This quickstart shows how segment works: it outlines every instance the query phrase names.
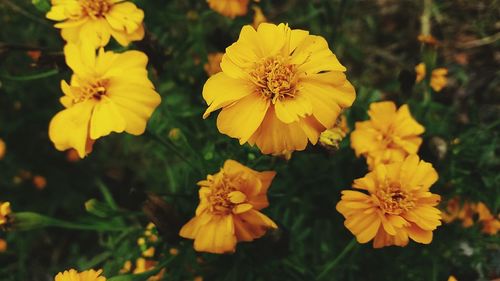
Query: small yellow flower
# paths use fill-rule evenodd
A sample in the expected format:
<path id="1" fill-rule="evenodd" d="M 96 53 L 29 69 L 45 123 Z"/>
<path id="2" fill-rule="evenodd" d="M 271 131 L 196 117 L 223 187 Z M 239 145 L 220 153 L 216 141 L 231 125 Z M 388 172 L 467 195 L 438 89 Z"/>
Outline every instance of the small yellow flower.
<path id="1" fill-rule="evenodd" d="M 204 69 L 208 76 L 212 76 L 222 71 L 221 66 L 222 58 L 224 54 L 222 53 L 213 53 L 208 55 L 208 60 L 206 64 L 204 65 Z"/>
<path id="2" fill-rule="evenodd" d="M 153 269 L 157 265 L 157 261 L 150 260 L 143 258 L 138 258 L 135 264 L 135 268 L 133 272 L 134 274 L 138 274 L 146 272 Z M 147 280 L 150 281 L 157 281 L 162 280 L 163 277 L 166 269 L 162 269 L 159 273 L 155 275 L 148 278 Z"/>
<path id="3" fill-rule="evenodd" d="M 4 158 L 6 151 L 6 144 L 1 138 L 0 140 L 0 160 Z"/>
<path id="4" fill-rule="evenodd" d="M 433 235 L 432 231 L 441 225 L 441 213 L 435 206 L 440 202 L 440 196 L 429 192 L 431 185 L 437 181 L 438 175 L 432 165 L 419 159 L 418 155 L 410 155 L 402 162 L 394 163 L 386 165 L 382 164 L 377 165 L 374 170 L 363 177 L 355 180 L 353 186 L 355 188 L 365 190 L 368 194 L 359 191 L 347 190 L 342 191 L 341 201 L 337 204 L 337 209 L 345 218 L 345 226 L 356 236 L 358 243 L 366 243 L 373 239 L 373 247 L 378 248 L 393 245 L 406 246 L 410 239 L 423 244 L 428 244 L 432 241 Z"/>
<path id="5" fill-rule="evenodd" d="M 449 276 L 448 281 L 459 281 L 453 276 Z"/>
<path id="6" fill-rule="evenodd" d="M 214 111 L 222 109 L 217 118 L 217 126 L 220 132 L 234 138 L 238 138 L 240 143 L 256 144 L 264 154 L 280 153 L 286 151 L 304 150 L 309 142 L 316 144 L 319 138 L 320 133 L 332 127 L 343 109 L 351 106 L 355 98 L 355 90 L 343 74 L 346 70 L 329 48 L 327 42 L 323 37 L 310 35 L 308 31 L 291 29 L 285 24 L 276 25 L 262 22 L 256 30 L 248 25 L 243 27 L 238 41 L 226 49 L 221 65 L 223 71 L 209 78 L 203 89 L 203 97 L 209 106 L 203 117 L 206 118 Z"/>
<path id="7" fill-rule="evenodd" d="M 267 230 L 278 226 L 270 219 L 259 211 L 269 205 L 267 198 L 267 191 L 275 175 L 274 171 L 257 172 L 233 160 L 227 160 L 220 172 L 213 175 L 208 175 L 207 179 L 199 182 L 200 189 L 199 191 L 200 203 L 196 210 L 196 216 L 183 226 L 180 232 L 180 236 L 194 240 L 194 248 L 198 251 L 214 253 L 220 253 L 234 252 L 238 241 L 251 241 L 264 235 Z"/>
<path id="8" fill-rule="evenodd" d="M 8 246 L 7 242 L 4 239 L 0 239 L 0 253 L 6 252 L 8 247 Z"/>
<path id="9" fill-rule="evenodd" d="M 135 135 L 141 135 L 145 130 L 147 121 L 161 101 L 159 94 L 154 90 L 154 86 L 148 78 L 146 67 L 148 59 L 144 53 L 136 51 L 127 51 L 123 53 L 106 52 L 101 48 L 97 55 L 94 49 L 88 44 L 75 45 L 69 43 L 64 49 L 67 64 L 74 72 L 69 86 L 64 80 L 60 84 L 65 95 L 59 100 L 66 108 L 53 117 L 49 127 L 49 135 L 56 148 L 61 151 L 74 148 L 82 159 L 92 150 L 93 143 L 99 138 L 108 135 L 112 132 L 125 132 Z"/>
<path id="10" fill-rule="evenodd" d="M 320 144 L 324 147 L 328 149 L 338 149 L 340 143 L 349 131 L 345 115 L 341 115 L 336 125 L 332 128 L 325 131 L 321 133 L 319 140 Z"/>
<path id="11" fill-rule="evenodd" d="M 248 6 L 249 0 L 207 0 L 209 7 L 220 14 L 233 19 L 237 16 L 243 16 L 247 14 L 248 10 Z"/>
<path id="12" fill-rule="evenodd" d="M 447 82 L 447 78 L 448 70 L 445 68 L 437 68 L 432 71 L 430 85 L 433 90 L 437 92 L 439 92 L 446 86 Z"/>
<path id="13" fill-rule="evenodd" d="M 96 270 L 89 270 L 81 272 L 80 273 L 73 269 L 68 270 L 70 271 L 65 271 L 57 274 L 54 280 L 57 281 L 106 281 L 106 278 L 104 276 L 100 276 L 102 272 L 102 270 L 94 271 Z"/>
<path id="14" fill-rule="evenodd" d="M 46 15 L 47 18 L 58 22 L 55 27 L 61 29 L 61 35 L 68 42 L 77 44 L 81 42 L 87 42 L 96 47 L 107 45 L 111 36 L 121 45 L 126 46 L 132 41 L 142 40 L 144 36 L 144 28 L 142 23 L 144 18 L 144 12 L 136 7 L 134 3 L 128 1 L 116 0 L 52 0 L 52 6 L 50 10 Z"/>
<path id="15" fill-rule="evenodd" d="M 9 216 L 11 213 L 11 211 L 10 202 L 0 202 L 0 227 L 1 227 L 9 222 Z"/>
<path id="16" fill-rule="evenodd" d="M 264 14 L 261 8 L 257 6 L 252 7 L 253 11 L 254 10 L 253 26 L 256 30 L 260 24 L 263 23 L 267 22 L 267 19 Z"/>
<path id="17" fill-rule="evenodd" d="M 425 78 L 426 74 L 426 65 L 423 63 L 419 63 L 415 68 L 416 77 L 416 81 L 417 83 L 421 81 Z"/>
<path id="18" fill-rule="evenodd" d="M 355 129 L 351 135 L 351 147 L 354 149 L 357 156 L 364 155 L 367 159 L 368 166 L 372 169 L 379 163 L 387 164 L 393 162 L 403 161 L 408 154 L 416 154 L 423 140 L 420 136 L 426 129 L 411 116 L 408 105 L 401 106 L 397 111 L 396 106 L 393 102 L 387 101 L 386 102 L 371 103 L 368 113 L 370 120 L 361 122 L 356 122 Z"/>

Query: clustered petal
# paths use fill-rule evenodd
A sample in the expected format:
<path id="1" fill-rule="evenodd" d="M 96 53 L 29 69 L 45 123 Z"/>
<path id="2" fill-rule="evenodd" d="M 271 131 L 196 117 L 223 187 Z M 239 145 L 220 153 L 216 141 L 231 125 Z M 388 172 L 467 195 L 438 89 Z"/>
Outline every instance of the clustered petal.
<path id="1" fill-rule="evenodd" d="M 207 179 L 199 182 L 200 189 L 199 191 L 200 203 L 196 210 L 196 216 L 180 229 L 180 235 L 185 238 L 194 239 L 194 248 L 198 251 L 216 253 L 235 252 L 236 242 L 245 241 L 251 241 L 264 235 L 268 229 L 277 228 L 276 224 L 259 210 L 268 207 L 267 191 L 275 175 L 273 171 L 257 172 L 233 160 L 227 160 L 220 172 L 208 176 Z"/>
<path id="2" fill-rule="evenodd" d="M 351 145 L 357 156 L 364 155 L 367 159 L 368 164 L 371 170 L 378 164 L 385 164 L 402 161 L 410 154 L 416 154 L 422 142 L 421 135 L 426 129 L 416 121 L 411 115 L 408 105 L 404 105 L 397 109 L 395 103 L 388 101 L 382 102 L 372 103 L 368 112 L 371 120 L 360 122 L 356 122 L 355 129 L 351 135 Z"/>
<path id="3" fill-rule="evenodd" d="M 256 31 L 252 26 L 244 26 L 237 42 L 227 48 L 221 64 L 222 72 L 214 75 L 206 83 L 203 90 L 203 97 L 209 106 L 204 115 L 204 119 L 214 111 L 222 109 L 217 118 L 217 126 L 220 132 L 240 140 L 240 144 L 248 143 L 252 145 L 257 145 L 263 153 L 268 154 L 285 151 L 304 150 L 309 142 L 316 144 L 321 132 L 333 127 L 342 110 L 351 106 L 355 98 L 355 90 L 346 78 L 345 69 L 330 50 L 324 37 L 310 35 L 305 30 L 293 30 L 284 24 L 276 25 L 262 22 Z"/>
<path id="4" fill-rule="evenodd" d="M 225 16 L 230 18 L 234 18 L 237 16 L 242 16 L 247 14 L 248 10 L 248 6 L 249 0 L 208 0 L 208 4 L 210 8 L 219 13 Z"/>
<path id="5" fill-rule="evenodd" d="M 430 187 L 437 181 L 438 176 L 431 164 L 420 160 L 417 155 L 410 155 L 403 162 L 377 165 L 374 170 L 363 177 L 354 181 L 353 187 L 367 192 L 365 193 L 352 190 L 343 190 L 341 200 L 337 205 L 337 209 L 345 218 L 345 225 L 356 237 L 359 243 L 366 243 L 372 240 L 375 248 L 394 245 L 401 246 L 406 246 L 411 239 L 419 243 L 428 244 L 432 241 L 433 232 L 441 223 L 441 213 L 435 206 L 440 202 L 440 196 L 430 192 Z"/>
<path id="6" fill-rule="evenodd" d="M 83 42 L 89 43 L 96 47 L 104 46 L 108 44 L 111 36 L 121 45 L 126 46 L 133 41 L 141 40 L 144 36 L 144 28 L 142 23 L 144 18 L 144 12 L 136 7 L 134 3 L 128 1 L 112 0 L 52 0 L 52 6 L 50 10 L 46 15 L 47 18 L 58 22 L 55 27 L 61 29 L 61 34 L 64 39 L 70 43 L 77 44 Z"/>
<path id="7" fill-rule="evenodd" d="M 102 274 L 102 270 L 94 271 L 96 270 L 89 270 L 81 272 L 79 272 L 74 269 L 71 269 L 66 271 L 58 273 L 55 277 L 54 281 L 106 281 L 106 278 L 103 276 L 99 276 Z"/>
<path id="8" fill-rule="evenodd" d="M 10 202 L 0 202 L 0 228 L 4 225 L 8 223 L 9 219 L 9 214 L 10 216 L 11 212 Z"/>
<path id="9" fill-rule="evenodd" d="M 55 116 L 50 123 L 49 130 L 50 138 L 58 150 L 63 150 L 74 148 L 82 158 L 92 150 L 92 145 L 98 138 L 108 135 L 112 132 L 125 132 L 135 135 L 141 135 L 145 130 L 147 121 L 161 101 L 159 94 L 154 90 L 154 86 L 148 78 L 146 67 L 148 59 L 144 53 L 136 51 L 127 51 L 123 53 L 116 53 L 100 49 L 97 55 L 92 46 L 88 44 L 75 45 L 70 43 L 64 48 L 67 64 L 74 72 L 70 84 L 62 81 L 61 86 L 65 95 L 60 100 L 65 108 Z"/>

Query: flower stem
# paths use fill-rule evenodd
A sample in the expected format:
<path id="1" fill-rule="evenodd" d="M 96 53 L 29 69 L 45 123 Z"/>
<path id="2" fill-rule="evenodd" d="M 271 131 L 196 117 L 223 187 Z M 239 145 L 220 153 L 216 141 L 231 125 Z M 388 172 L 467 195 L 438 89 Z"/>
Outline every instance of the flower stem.
<path id="1" fill-rule="evenodd" d="M 28 81 L 46 78 L 57 74 L 60 72 L 56 69 L 54 69 L 46 72 L 23 76 L 13 76 L 6 74 L 0 75 L 0 78 L 7 79 L 5 80 L 20 81 Z"/>
<path id="2" fill-rule="evenodd" d="M 343 250 L 333 261 L 326 265 L 322 272 L 319 274 L 317 280 L 321 280 L 326 277 L 329 272 L 351 251 L 357 244 L 357 242 L 355 238 L 353 238 L 347 245 Z"/>

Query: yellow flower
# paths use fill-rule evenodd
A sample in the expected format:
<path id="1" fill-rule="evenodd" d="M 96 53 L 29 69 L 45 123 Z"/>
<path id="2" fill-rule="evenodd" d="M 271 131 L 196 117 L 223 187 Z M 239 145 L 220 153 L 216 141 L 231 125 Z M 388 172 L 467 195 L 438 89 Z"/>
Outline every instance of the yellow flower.
<path id="1" fill-rule="evenodd" d="M 349 131 L 345 115 L 341 115 L 336 125 L 332 128 L 325 131 L 321 133 L 319 140 L 320 144 L 324 147 L 328 149 L 338 149 L 339 145 L 342 140 L 347 134 Z"/>
<path id="2" fill-rule="evenodd" d="M 129 51 L 122 53 L 106 52 L 101 48 L 97 56 L 94 49 L 89 44 L 82 44 L 80 48 L 73 44 L 68 44 L 64 49 L 67 63 L 74 72 L 69 85 L 64 81 L 60 84 L 65 95 L 59 100 L 66 108 L 53 117 L 49 127 L 49 135 L 58 150 L 75 149 L 81 158 L 91 151 L 94 141 L 113 132 L 125 132 L 135 135 L 141 135 L 145 130 L 147 121 L 161 100 L 153 85 L 147 76 L 146 66 L 148 58 L 144 53 L 136 51 Z"/>
<path id="3" fill-rule="evenodd" d="M 57 274 L 55 277 L 55 281 L 106 281 L 106 278 L 104 276 L 100 276 L 102 272 L 102 270 L 94 271 L 96 270 L 88 270 L 80 273 L 73 269 L 68 270 L 70 271 L 65 271 Z"/>
<path id="4" fill-rule="evenodd" d="M 6 151 L 6 146 L 5 142 L 1 139 L 0 140 L 0 160 L 4 158 Z"/>
<path id="5" fill-rule="evenodd" d="M 457 281 L 457 279 L 453 276 L 449 276 L 448 281 Z"/>
<path id="6" fill-rule="evenodd" d="M 421 134 L 426 130 L 411 116 L 408 105 L 401 106 L 397 111 L 396 106 L 393 102 L 387 101 L 385 102 L 371 103 L 368 113 L 370 120 L 361 122 L 356 122 L 355 129 L 351 135 L 351 147 L 354 149 L 357 156 L 364 155 L 367 159 L 368 164 L 371 169 L 380 163 L 387 164 L 393 162 L 403 161 L 408 154 L 416 154 L 422 142 Z"/>
<path id="7" fill-rule="evenodd" d="M 11 212 L 10 202 L 0 202 L 0 227 L 8 223 L 9 219 L 9 214 L 10 216 Z"/>
<path id="8" fill-rule="evenodd" d="M 496 235 L 500 229 L 500 221 L 494 216 L 492 214 L 488 207 L 484 204 L 484 203 L 480 202 L 477 205 L 476 209 L 478 216 L 479 216 L 478 221 L 482 223 L 483 228 L 482 229 L 483 232 L 490 235 Z"/>
<path id="9" fill-rule="evenodd" d="M 345 218 L 345 226 L 356 236 L 358 243 L 366 243 L 373 239 L 373 247 L 378 248 L 393 245 L 406 246 L 410 238 L 418 243 L 429 244 L 432 240 L 433 235 L 432 231 L 440 225 L 441 213 L 435 206 L 439 203 L 440 196 L 429 192 L 431 185 L 437 181 L 438 175 L 432 165 L 419 159 L 418 155 L 410 155 L 402 162 L 394 163 L 386 165 L 382 164 L 376 166 L 374 170 L 363 177 L 355 180 L 353 186 L 355 188 L 365 190 L 368 194 L 357 191 L 349 190 L 342 191 L 342 199 L 337 205 L 337 209 Z"/>
<path id="10" fill-rule="evenodd" d="M 267 22 L 267 19 L 264 14 L 261 8 L 257 6 L 255 6 L 251 8 L 254 10 L 253 27 L 257 29 L 260 24 L 263 23 Z"/>
<path id="11" fill-rule="evenodd" d="M 415 67 L 416 77 L 416 81 L 417 83 L 421 81 L 425 78 L 426 74 L 426 65 L 424 63 L 420 63 Z"/>
<path id="12" fill-rule="evenodd" d="M 439 92 L 446 86 L 447 82 L 447 78 L 448 70 L 445 68 L 437 68 L 432 71 L 430 85 L 433 90 L 437 92 Z"/>
<path id="13" fill-rule="evenodd" d="M 144 18 L 144 12 L 136 7 L 134 3 L 128 1 L 116 0 L 52 0 L 52 5 L 51 9 L 46 15 L 47 18 L 58 22 L 55 27 L 61 29 L 61 35 L 67 42 L 74 43 L 87 42 L 96 47 L 107 45 L 111 36 L 121 45 L 126 46 L 132 41 L 141 40 L 144 36 L 144 28 L 142 23 Z"/>
<path id="14" fill-rule="evenodd" d="M 208 60 L 206 64 L 204 65 L 204 69 L 208 76 L 212 76 L 222 71 L 221 67 L 220 65 L 222 61 L 223 53 L 213 53 L 208 55 Z"/>
<path id="15" fill-rule="evenodd" d="M 242 16 L 247 14 L 249 0 L 207 0 L 209 7 L 215 11 L 225 16 L 230 18 L 234 18 L 237 16 Z"/>
<path id="16" fill-rule="evenodd" d="M 7 242 L 4 239 L 0 239 L 0 253 L 6 252 L 8 247 L 8 246 Z"/>
<path id="17" fill-rule="evenodd" d="M 148 260 L 143 258 L 138 258 L 135 264 L 135 268 L 133 272 L 134 274 L 138 274 L 146 272 L 153 269 L 157 264 L 157 262 L 152 260 Z M 155 275 L 148 278 L 147 280 L 150 281 L 157 281 L 162 280 L 163 277 L 165 273 L 165 269 L 162 269 L 159 273 Z"/>
<path id="18" fill-rule="evenodd" d="M 269 205 L 267 198 L 267 191 L 275 175 L 274 171 L 257 172 L 233 160 L 227 160 L 220 172 L 213 175 L 208 175 L 207 179 L 199 182 L 200 189 L 199 191 L 200 203 L 196 210 L 196 216 L 183 226 L 180 232 L 180 236 L 194 240 L 194 248 L 198 251 L 216 253 L 234 252 L 238 241 L 251 241 L 264 235 L 268 229 L 278 227 L 273 221 L 259 211 Z"/>
<path id="19" fill-rule="evenodd" d="M 319 36 L 314 36 L 303 30 L 292 30 L 285 24 L 276 25 L 263 22 L 257 30 L 248 25 L 243 27 L 238 41 L 226 49 L 221 65 L 223 71 L 209 78 L 203 89 L 203 97 L 209 106 L 203 117 L 208 117 L 210 113 L 222 108 L 217 119 L 217 126 L 220 132 L 234 138 L 238 138 L 241 144 L 248 143 L 257 145 L 263 153 L 268 154 L 305 149 L 309 141 L 316 145 L 320 133 L 333 126 L 342 109 L 350 106 L 355 98 L 355 90 L 347 80 L 344 73 L 345 69 L 330 50 L 325 39 Z"/>

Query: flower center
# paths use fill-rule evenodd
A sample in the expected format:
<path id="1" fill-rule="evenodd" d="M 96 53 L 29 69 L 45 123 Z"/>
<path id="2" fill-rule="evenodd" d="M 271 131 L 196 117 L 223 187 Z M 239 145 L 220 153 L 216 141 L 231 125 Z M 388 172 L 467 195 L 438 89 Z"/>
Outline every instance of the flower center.
<path id="1" fill-rule="evenodd" d="M 386 213 L 395 215 L 399 215 L 405 211 L 412 209 L 415 205 L 415 201 L 411 194 L 401 189 L 400 183 L 390 183 L 385 189 L 381 189 L 377 191 L 376 195 L 380 201 L 380 206 L 382 210 Z"/>
<path id="2" fill-rule="evenodd" d="M 220 181 L 216 182 L 213 187 L 208 199 L 210 205 L 209 209 L 213 214 L 220 215 L 225 215 L 230 214 L 233 208 L 240 203 L 246 200 L 246 196 L 241 192 L 237 190 L 238 183 L 233 179 L 223 177 Z"/>
<path id="3" fill-rule="evenodd" d="M 94 19 L 98 18 L 102 18 L 110 9 L 112 4 L 109 3 L 108 0 L 80 0 L 80 4 L 83 9 L 84 13 L 85 13 L 90 17 Z"/>
<path id="4" fill-rule="evenodd" d="M 109 82 L 107 79 L 103 79 L 99 80 L 89 81 L 86 83 L 82 83 L 80 87 L 71 87 L 74 91 L 75 96 L 74 103 L 84 102 L 85 101 L 91 99 L 98 101 L 100 101 L 104 95 L 106 95 Z"/>
<path id="5" fill-rule="evenodd" d="M 280 56 L 265 59 L 257 64 L 253 71 L 250 73 L 252 80 L 257 86 L 257 91 L 264 97 L 270 100 L 274 103 L 278 100 L 295 97 L 296 91 L 296 72 L 297 70 L 295 65 L 291 64 L 284 58 Z"/>

